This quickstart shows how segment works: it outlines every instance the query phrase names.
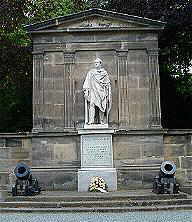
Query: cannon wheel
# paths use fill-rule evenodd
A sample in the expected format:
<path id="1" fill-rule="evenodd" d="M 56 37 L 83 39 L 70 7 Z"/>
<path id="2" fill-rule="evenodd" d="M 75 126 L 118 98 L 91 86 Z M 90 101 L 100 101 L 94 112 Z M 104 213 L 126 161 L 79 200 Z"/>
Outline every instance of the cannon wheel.
<path id="1" fill-rule="evenodd" d="M 24 195 L 26 196 L 31 195 L 29 183 L 28 179 L 27 181 L 25 181 Z"/>
<path id="2" fill-rule="evenodd" d="M 33 194 L 31 190 L 30 186 L 27 185 L 25 188 L 25 190 L 24 195 L 27 196 L 32 196 Z"/>
<path id="3" fill-rule="evenodd" d="M 17 187 L 12 187 L 12 196 L 17 196 Z"/>
<path id="4" fill-rule="evenodd" d="M 34 184 L 35 192 L 36 190 L 38 195 L 41 191 L 41 188 L 39 186 L 38 181 L 39 180 L 35 179 Z"/>
<path id="5" fill-rule="evenodd" d="M 161 188 L 157 182 L 155 181 L 153 184 L 153 192 L 157 194 L 158 194 L 162 193 Z"/>

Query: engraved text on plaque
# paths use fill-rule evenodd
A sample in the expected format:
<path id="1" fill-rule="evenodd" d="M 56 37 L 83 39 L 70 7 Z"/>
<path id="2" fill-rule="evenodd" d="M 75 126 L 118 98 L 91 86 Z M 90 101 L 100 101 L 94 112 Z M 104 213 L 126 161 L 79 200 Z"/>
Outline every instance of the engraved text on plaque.
<path id="1" fill-rule="evenodd" d="M 81 141 L 81 166 L 84 167 L 112 167 L 113 163 L 112 146 L 112 136 L 110 135 L 83 135 Z"/>

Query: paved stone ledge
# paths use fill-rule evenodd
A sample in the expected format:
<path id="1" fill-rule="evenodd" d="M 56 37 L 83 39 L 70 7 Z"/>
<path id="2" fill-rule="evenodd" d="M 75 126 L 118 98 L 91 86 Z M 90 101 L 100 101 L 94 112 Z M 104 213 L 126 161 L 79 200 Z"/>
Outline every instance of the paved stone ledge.
<path id="1" fill-rule="evenodd" d="M 123 191 L 104 193 L 75 192 L 53 191 L 43 191 L 40 195 L 34 196 L 19 196 L 13 197 L 11 196 L 7 197 L 5 201 L 0 201 L 0 212 L 4 212 L 11 213 L 16 212 L 32 213 L 65 212 L 119 212 L 142 211 L 172 210 L 192 210 L 192 197 L 184 193 L 174 194 L 170 194 L 158 195 L 151 192 L 152 191 L 147 189 L 145 190 L 130 190 L 129 192 Z"/>
<path id="2" fill-rule="evenodd" d="M 73 212 L 71 213 L 80 212 L 125 212 L 144 211 L 163 211 L 168 210 L 166 211 L 175 210 L 192 210 L 192 206 L 190 205 L 176 205 L 171 206 L 145 207 L 114 207 L 102 208 L 104 207 L 96 208 L 84 208 L 80 207 L 76 208 L 0 208 L 0 212 L 3 213 L 49 213 L 68 212 Z"/>

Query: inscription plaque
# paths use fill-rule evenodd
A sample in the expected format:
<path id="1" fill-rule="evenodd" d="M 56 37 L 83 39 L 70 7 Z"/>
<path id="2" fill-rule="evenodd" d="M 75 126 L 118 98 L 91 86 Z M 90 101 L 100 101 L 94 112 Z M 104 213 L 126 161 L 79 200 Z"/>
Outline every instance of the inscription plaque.
<path id="1" fill-rule="evenodd" d="M 82 135 L 81 138 L 81 166 L 84 167 L 112 167 L 113 165 L 112 143 L 112 136 L 110 135 Z"/>

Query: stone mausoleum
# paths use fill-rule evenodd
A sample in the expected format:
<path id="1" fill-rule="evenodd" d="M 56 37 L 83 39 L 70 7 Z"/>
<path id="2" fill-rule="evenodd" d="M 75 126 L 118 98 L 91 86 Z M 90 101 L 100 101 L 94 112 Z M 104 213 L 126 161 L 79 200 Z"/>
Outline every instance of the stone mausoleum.
<path id="1" fill-rule="evenodd" d="M 162 129 L 161 122 L 160 92 L 158 54 L 158 34 L 164 27 L 164 23 L 145 18 L 98 9 L 91 9 L 86 11 L 33 24 L 26 27 L 33 41 L 33 67 L 34 71 L 33 88 L 33 129 L 31 134 L 27 136 L 28 142 L 32 144 L 30 148 L 24 148 L 27 153 L 24 159 L 21 154 L 17 160 L 27 162 L 32 168 L 33 173 L 44 187 L 52 189 L 75 190 L 79 189 L 78 180 L 83 177 L 82 184 L 89 173 L 98 174 L 98 168 L 106 169 L 108 177 L 113 177 L 112 183 L 117 183 L 111 190 L 122 189 L 152 187 L 153 176 L 157 175 L 162 161 L 167 160 L 173 160 L 177 166 L 180 178 L 184 178 L 185 182 L 191 181 L 192 170 L 190 164 L 192 157 L 191 131 L 170 131 Z M 97 58 L 101 59 L 110 79 L 112 100 L 110 111 L 107 117 L 107 124 L 103 127 L 95 125 L 85 128 L 85 114 L 86 110 L 83 88 L 84 81 L 89 70 L 93 68 L 94 62 Z M 102 141 L 97 143 L 98 151 L 96 150 L 94 142 L 87 148 L 89 155 L 84 162 L 83 143 L 88 137 L 92 137 L 99 136 L 98 141 L 108 138 L 110 145 L 104 146 Z M 110 155 L 109 162 L 106 162 L 106 155 Z M 90 166 L 85 164 L 87 160 Z M 10 165 L 17 162 L 12 161 Z M 86 169 L 84 173 L 84 164 Z"/>

